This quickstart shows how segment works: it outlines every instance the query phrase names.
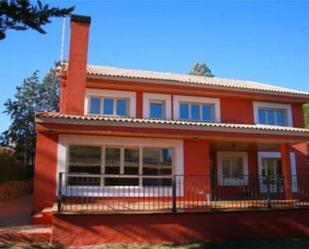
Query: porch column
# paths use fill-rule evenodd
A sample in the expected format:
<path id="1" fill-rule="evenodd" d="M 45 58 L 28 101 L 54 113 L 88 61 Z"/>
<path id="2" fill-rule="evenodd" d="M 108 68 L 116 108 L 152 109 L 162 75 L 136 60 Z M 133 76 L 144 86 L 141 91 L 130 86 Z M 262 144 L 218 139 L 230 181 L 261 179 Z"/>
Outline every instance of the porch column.
<path id="1" fill-rule="evenodd" d="M 282 143 L 281 145 L 280 143 L 281 161 L 282 173 L 284 180 L 284 191 L 285 199 L 292 199 L 292 186 L 291 171 L 290 152 L 290 145 L 286 143 Z"/>
<path id="2" fill-rule="evenodd" d="M 184 142 L 184 175 L 185 196 L 193 199 L 196 201 L 200 199 L 203 200 L 211 193 L 211 176 L 210 167 L 209 142 L 205 140 L 186 139 Z"/>

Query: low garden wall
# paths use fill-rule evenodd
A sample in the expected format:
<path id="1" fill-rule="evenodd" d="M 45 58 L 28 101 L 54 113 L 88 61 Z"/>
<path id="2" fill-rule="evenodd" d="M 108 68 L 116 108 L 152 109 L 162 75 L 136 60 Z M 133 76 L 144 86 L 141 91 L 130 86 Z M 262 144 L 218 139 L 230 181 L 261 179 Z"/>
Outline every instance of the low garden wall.
<path id="1" fill-rule="evenodd" d="M 183 213 L 173 214 L 169 213 L 163 214 L 114 214 L 110 215 L 90 214 L 63 214 L 55 213 L 53 218 L 52 237 L 52 243 L 70 246 L 81 246 L 99 244 L 126 244 L 135 243 L 142 244 L 181 243 L 186 243 L 196 241 L 210 241 L 243 240 L 270 239 L 301 237 L 309 237 L 309 209 L 298 209 L 294 210 L 246 211 L 202 213 Z"/>
<path id="2" fill-rule="evenodd" d="M 13 199 L 32 192 L 33 184 L 32 185 L 32 180 L 17 180 L 13 181 L 9 181 L 0 183 L 0 202 L 1 202 Z"/>

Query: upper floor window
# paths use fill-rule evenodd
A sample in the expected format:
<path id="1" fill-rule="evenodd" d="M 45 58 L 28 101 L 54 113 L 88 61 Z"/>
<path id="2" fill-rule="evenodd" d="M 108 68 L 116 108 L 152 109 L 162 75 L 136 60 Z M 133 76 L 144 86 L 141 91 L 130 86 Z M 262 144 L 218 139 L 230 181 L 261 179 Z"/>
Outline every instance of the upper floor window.
<path id="1" fill-rule="evenodd" d="M 109 90 L 95 89 L 86 89 L 85 110 L 85 114 L 111 115 L 117 116 L 128 117 L 135 117 L 136 111 L 136 92 L 124 91 Z"/>
<path id="2" fill-rule="evenodd" d="M 167 94 L 151 93 L 144 93 L 143 96 L 143 116 L 144 118 L 163 119 L 171 119 L 171 95 Z"/>
<path id="3" fill-rule="evenodd" d="M 150 101 L 150 118 L 157 118 L 161 119 L 165 118 L 165 105 L 164 101 Z"/>
<path id="4" fill-rule="evenodd" d="M 210 104 L 189 103 L 187 103 L 181 102 L 180 105 L 180 119 L 184 120 L 203 121 L 213 122 L 214 120 L 214 106 Z"/>
<path id="5" fill-rule="evenodd" d="M 174 119 L 187 120 L 197 121 L 212 122 L 221 122 L 220 105 L 220 100 L 215 98 L 196 97 L 192 96 L 180 96 L 176 95 L 178 96 L 174 96 Z"/>
<path id="6" fill-rule="evenodd" d="M 268 103 L 262 102 L 254 102 L 254 115 L 255 123 L 260 124 L 274 125 L 281 126 L 292 126 L 292 122 L 291 105 L 287 104 Z"/>
<path id="7" fill-rule="evenodd" d="M 128 99 L 124 98 L 98 97 L 91 97 L 90 100 L 90 105 L 89 114 L 98 114 L 111 115 L 124 116 L 128 116 Z"/>
<path id="8" fill-rule="evenodd" d="M 266 124 L 273 125 L 286 126 L 287 124 L 287 111 L 283 109 L 277 109 L 263 108 L 259 108 L 258 111 L 258 120 L 260 124 Z"/>

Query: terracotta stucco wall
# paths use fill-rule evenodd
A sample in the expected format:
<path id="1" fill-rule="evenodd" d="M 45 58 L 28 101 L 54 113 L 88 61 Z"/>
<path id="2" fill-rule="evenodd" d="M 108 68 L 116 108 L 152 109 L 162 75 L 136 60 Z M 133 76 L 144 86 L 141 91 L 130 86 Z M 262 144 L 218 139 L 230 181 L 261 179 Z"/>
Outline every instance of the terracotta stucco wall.
<path id="1" fill-rule="evenodd" d="M 58 134 L 37 133 L 37 137 L 36 154 L 35 164 L 34 185 L 33 201 L 32 212 L 38 212 L 47 207 L 51 207 L 54 203 L 56 199 L 56 172 L 57 158 L 58 138 Z"/>
<path id="2" fill-rule="evenodd" d="M 278 210 L 276 211 L 246 211 L 238 212 L 196 213 L 166 214 L 140 214 L 118 215 L 56 215 L 53 220 L 53 231 L 52 242 L 70 246 L 79 246 L 108 243 L 112 244 L 119 243 L 181 243 L 197 241 L 247 240 L 258 239 L 268 239 L 309 236 L 309 210 Z"/>
<path id="3" fill-rule="evenodd" d="M 221 101 L 221 121 L 224 123 L 235 123 L 252 124 L 254 123 L 253 116 L 253 102 L 252 100 L 237 98 L 227 98 L 225 97 L 220 99 Z"/>

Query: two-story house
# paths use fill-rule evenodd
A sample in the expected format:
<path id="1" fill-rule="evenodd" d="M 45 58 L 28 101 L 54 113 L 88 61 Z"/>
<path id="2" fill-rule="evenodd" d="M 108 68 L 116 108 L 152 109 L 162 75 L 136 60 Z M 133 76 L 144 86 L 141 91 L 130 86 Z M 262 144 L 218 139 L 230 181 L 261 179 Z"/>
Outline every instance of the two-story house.
<path id="1" fill-rule="evenodd" d="M 71 37 L 68 63 L 57 71 L 61 81 L 60 111 L 56 113 L 37 113 L 36 118 L 37 141 L 34 186 L 33 212 L 37 213 L 58 203 L 58 212 L 70 211 L 123 212 L 162 211 L 211 210 L 294 207 L 305 204 L 305 194 L 309 189 L 309 180 L 306 143 L 309 139 L 309 130 L 304 129 L 303 104 L 309 101 L 309 93 L 250 81 L 204 77 L 181 74 L 156 72 L 90 65 L 87 64 L 88 37 L 90 21 L 88 17 L 73 15 L 71 19 Z"/>

